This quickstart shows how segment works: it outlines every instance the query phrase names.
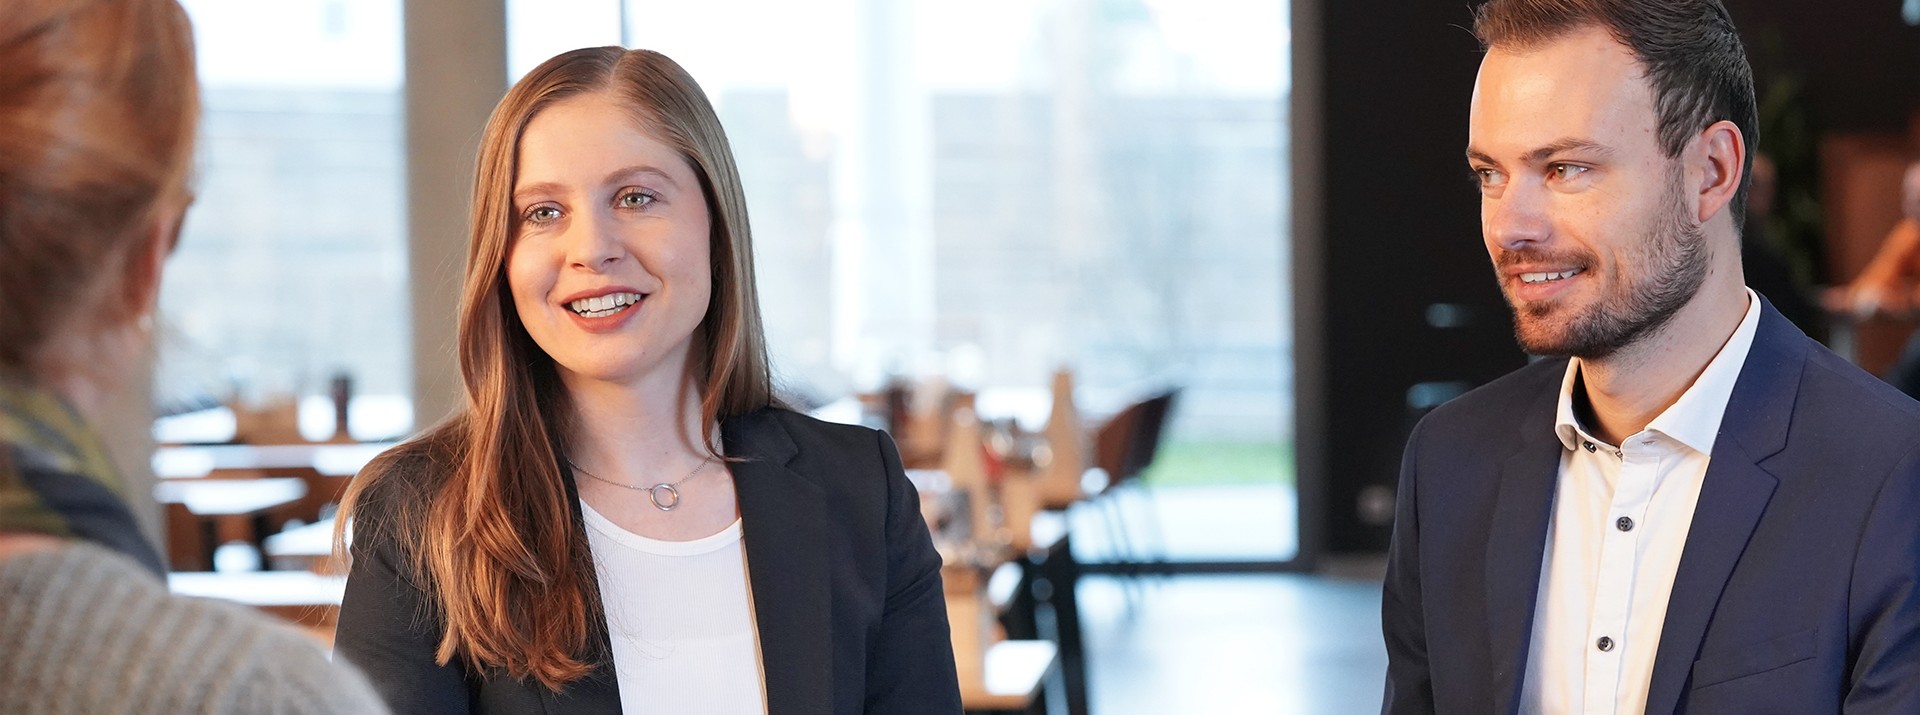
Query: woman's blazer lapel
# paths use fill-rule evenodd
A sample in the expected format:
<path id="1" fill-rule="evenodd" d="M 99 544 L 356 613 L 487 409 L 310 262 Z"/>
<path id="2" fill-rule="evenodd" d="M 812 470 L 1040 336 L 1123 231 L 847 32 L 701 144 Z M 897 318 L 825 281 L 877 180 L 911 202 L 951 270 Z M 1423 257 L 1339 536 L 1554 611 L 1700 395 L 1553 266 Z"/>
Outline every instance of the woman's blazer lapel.
<path id="1" fill-rule="evenodd" d="M 725 421 L 721 428 L 725 454 L 742 460 L 729 464 L 735 484 L 761 652 L 769 715 L 830 712 L 832 708 L 832 610 L 825 501 L 817 484 L 787 467 L 799 453 L 799 447 L 767 409 Z M 547 713 L 619 713 L 621 708 L 616 673 L 609 657 L 592 674 L 561 693 L 534 686 Z M 609 652 L 604 622 L 598 628 L 603 652 Z"/>
<path id="2" fill-rule="evenodd" d="M 727 455 L 743 460 L 731 464 L 742 522 L 744 544 L 760 644 L 769 715 L 830 712 L 833 706 L 833 625 L 825 498 L 818 484 L 788 467 L 801 449 L 768 409 L 728 420 L 721 429 Z"/>

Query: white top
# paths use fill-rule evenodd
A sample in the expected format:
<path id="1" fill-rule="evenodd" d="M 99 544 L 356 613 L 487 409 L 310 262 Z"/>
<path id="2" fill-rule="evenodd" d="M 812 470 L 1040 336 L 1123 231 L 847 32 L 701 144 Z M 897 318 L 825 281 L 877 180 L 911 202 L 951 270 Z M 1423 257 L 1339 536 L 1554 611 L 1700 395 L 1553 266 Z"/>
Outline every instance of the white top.
<path id="1" fill-rule="evenodd" d="M 1555 429 L 1564 446 L 1548 533 L 1522 696 L 1522 713 L 1583 713 L 1590 715 L 1643 712 L 1670 594 L 1715 440 L 1733 389 L 1753 342 L 1761 305 L 1750 289 L 1746 315 L 1720 351 L 1676 402 L 1617 448 L 1591 435 L 1574 415 L 1572 394 L 1582 367 L 1578 359 L 1570 361 L 1560 392 Z"/>
<path id="2" fill-rule="evenodd" d="M 582 501 L 582 509 L 605 610 L 623 712 L 704 715 L 762 714 L 766 711 L 763 674 L 739 519 L 715 535 L 684 542 L 662 541 L 637 535 L 614 524 Z"/>

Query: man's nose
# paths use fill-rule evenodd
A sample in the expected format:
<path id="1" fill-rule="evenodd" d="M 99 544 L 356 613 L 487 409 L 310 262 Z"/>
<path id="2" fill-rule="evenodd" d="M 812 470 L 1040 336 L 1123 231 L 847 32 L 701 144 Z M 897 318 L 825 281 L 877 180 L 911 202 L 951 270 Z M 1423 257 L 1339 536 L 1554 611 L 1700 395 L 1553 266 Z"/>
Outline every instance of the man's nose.
<path id="1" fill-rule="evenodd" d="M 1510 250 L 1518 250 L 1546 241 L 1551 234 L 1551 223 L 1547 215 L 1545 198 L 1539 188 L 1522 185 L 1510 185 L 1499 197 L 1483 199 L 1483 232 L 1489 246 Z"/>

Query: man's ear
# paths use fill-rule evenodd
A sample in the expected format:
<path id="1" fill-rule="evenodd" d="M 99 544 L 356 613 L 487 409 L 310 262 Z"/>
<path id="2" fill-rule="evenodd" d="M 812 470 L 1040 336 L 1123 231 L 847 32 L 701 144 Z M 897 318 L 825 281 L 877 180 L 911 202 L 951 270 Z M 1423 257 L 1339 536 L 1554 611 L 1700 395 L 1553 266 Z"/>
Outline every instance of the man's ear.
<path id="1" fill-rule="evenodd" d="M 1731 121 L 1721 120 L 1707 127 L 1695 140 L 1694 151 L 1688 153 L 1693 171 L 1688 172 L 1693 179 L 1695 220 L 1703 224 L 1729 206 L 1740 187 L 1749 149 L 1741 132 Z"/>
<path id="2" fill-rule="evenodd" d="M 177 242 L 184 215 L 184 206 L 176 208 L 164 208 L 155 211 L 125 256 L 120 283 L 121 287 L 120 299 L 124 310 L 121 314 L 127 322 L 133 322 L 152 314 L 156 310 L 163 266 Z"/>

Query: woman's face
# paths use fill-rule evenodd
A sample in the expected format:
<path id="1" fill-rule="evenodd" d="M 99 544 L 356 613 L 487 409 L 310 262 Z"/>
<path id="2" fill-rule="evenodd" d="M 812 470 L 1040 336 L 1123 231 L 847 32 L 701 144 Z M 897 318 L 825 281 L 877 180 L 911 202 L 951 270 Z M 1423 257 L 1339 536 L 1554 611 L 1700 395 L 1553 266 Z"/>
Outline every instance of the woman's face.
<path id="1" fill-rule="evenodd" d="M 643 382 L 677 390 L 684 376 L 692 336 L 711 302 L 709 219 L 706 198 L 694 171 L 673 149 L 642 130 L 632 113 L 608 95 L 596 93 L 564 99 L 531 118 L 518 146 L 518 171 L 513 189 L 514 229 L 507 260 L 508 281 L 517 313 L 535 343 L 556 361 L 562 379 L 572 386 L 583 380 L 635 386 Z"/>

